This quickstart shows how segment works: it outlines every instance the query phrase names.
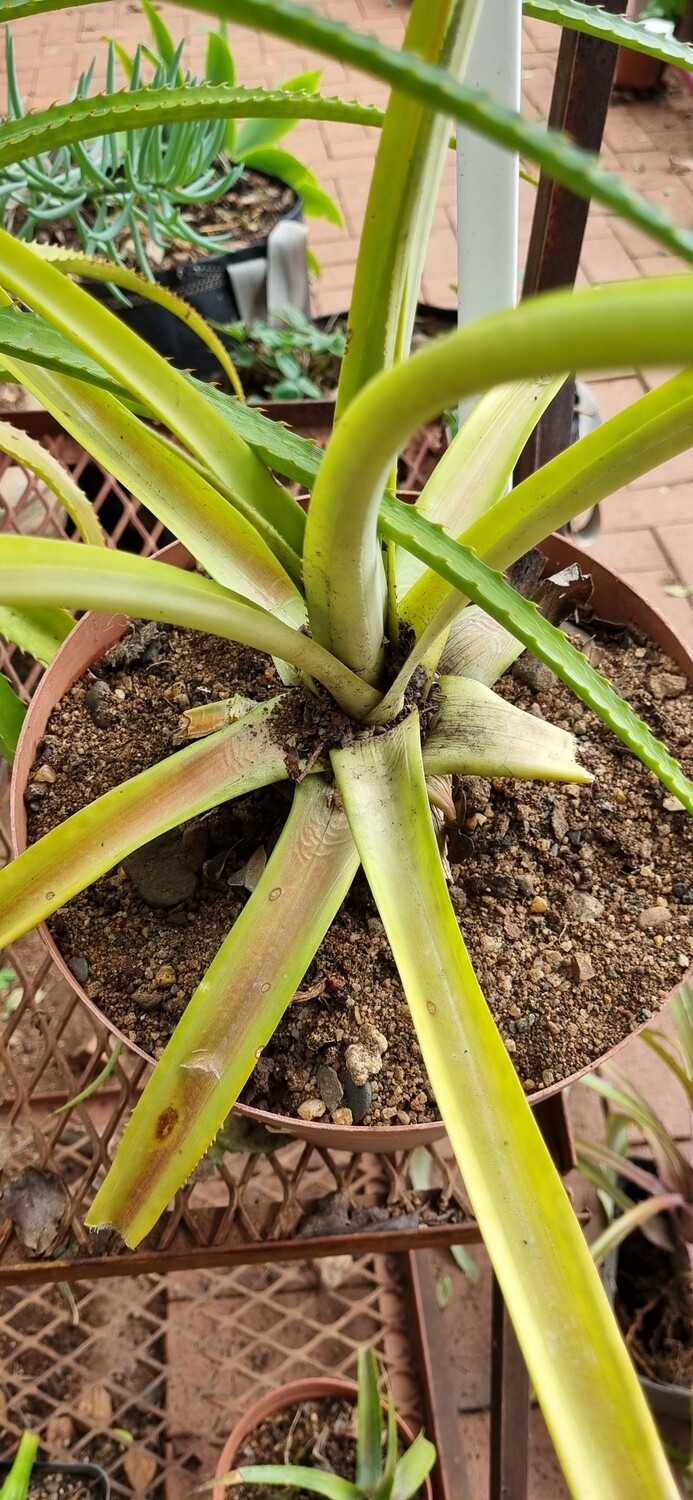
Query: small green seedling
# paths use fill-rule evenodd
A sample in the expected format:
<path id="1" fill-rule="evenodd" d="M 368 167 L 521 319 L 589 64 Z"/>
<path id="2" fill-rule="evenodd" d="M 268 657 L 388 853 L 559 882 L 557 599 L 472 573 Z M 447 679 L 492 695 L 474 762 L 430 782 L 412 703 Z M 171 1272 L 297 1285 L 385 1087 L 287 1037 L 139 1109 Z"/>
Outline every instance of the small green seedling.
<path id="1" fill-rule="evenodd" d="M 0 1490 L 0 1500 L 25 1500 L 28 1495 L 36 1455 L 39 1445 L 39 1436 L 26 1430 L 21 1436 L 16 1456 L 9 1472 Z"/>
<path id="2" fill-rule="evenodd" d="M 415 1500 L 436 1460 L 436 1449 L 423 1433 L 419 1433 L 412 1445 L 399 1455 L 397 1420 L 391 1390 L 387 1391 L 385 1421 L 378 1385 L 378 1368 L 373 1350 L 359 1350 L 358 1370 L 357 1441 L 355 1483 L 331 1472 L 290 1464 L 245 1466 L 232 1471 L 213 1482 L 230 1490 L 241 1485 L 279 1485 L 288 1489 L 301 1489 L 330 1500 Z"/>

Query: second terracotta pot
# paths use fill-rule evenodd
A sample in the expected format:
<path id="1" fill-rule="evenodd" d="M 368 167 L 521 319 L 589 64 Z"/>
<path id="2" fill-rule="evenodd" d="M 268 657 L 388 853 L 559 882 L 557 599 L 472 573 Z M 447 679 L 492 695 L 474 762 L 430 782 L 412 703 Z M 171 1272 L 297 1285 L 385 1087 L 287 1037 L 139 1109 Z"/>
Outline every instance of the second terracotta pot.
<path id="1" fill-rule="evenodd" d="M 255 1428 L 265 1419 L 276 1415 L 287 1408 L 306 1401 L 342 1399 L 356 1405 L 358 1394 L 356 1383 L 346 1380 L 317 1377 L 289 1383 L 259 1399 L 235 1425 L 222 1451 L 215 1474 L 219 1478 L 234 1468 L 237 1456 L 246 1440 Z M 403 1448 L 410 1448 L 416 1436 L 401 1417 L 397 1416 L 397 1425 Z M 220 1485 L 212 1490 L 212 1500 L 227 1500 L 232 1491 Z M 425 1500 L 434 1500 L 430 1476 L 421 1487 Z"/>

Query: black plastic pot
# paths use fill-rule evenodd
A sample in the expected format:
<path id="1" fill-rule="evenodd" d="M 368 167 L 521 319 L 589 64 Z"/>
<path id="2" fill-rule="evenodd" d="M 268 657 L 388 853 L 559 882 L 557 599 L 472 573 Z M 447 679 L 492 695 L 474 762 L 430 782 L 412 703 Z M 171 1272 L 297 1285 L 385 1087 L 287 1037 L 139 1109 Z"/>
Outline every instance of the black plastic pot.
<path id="1" fill-rule="evenodd" d="M 99 1466 L 89 1463 L 54 1463 L 36 1462 L 33 1467 L 32 1478 L 44 1478 L 51 1476 L 67 1479 L 81 1480 L 87 1488 L 90 1500 L 110 1500 L 111 1492 L 109 1478 Z M 10 1462 L 1 1462 L 0 1467 L 0 1484 L 5 1479 L 11 1467 Z M 31 1500 L 31 1489 L 28 1498 Z"/>
<path id="2" fill-rule="evenodd" d="M 267 261 L 269 237 L 242 248 L 203 256 L 179 266 L 154 272 L 155 281 L 180 296 L 209 322 L 235 322 L 242 316 L 233 288 L 230 268 L 254 261 Z M 128 294 L 130 306 L 126 306 L 112 294 L 107 284 L 90 282 L 85 285 L 92 294 L 177 368 L 191 371 L 202 379 L 213 379 L 221 373 L 212 351 L 179 319 L 165 309 L 136 294 Z M 297 195 L 293 204 L 280 222 L 300 222 L 303 218 L 302 201 Z M 227 347 L 233 352 L 233 341 L 224 340 Z"/>
<path id="3" fill-rule="evenodd" d="M 653 1380 L 638 1372 L 639 1382 L 651 1408 L 656 1413 L 674 1418 L 683 1422 L 689 1422 L 691 1414 L 691 1392 L 687 1387 Z M 618 1245 L 607 1257 L 604 1263 L 604 1286 L 609 1302 L 614 1310 L 618 1285 L 620 1249 Z M 636 1201 L 644 1196 L 635 1185 L 620 1177 L 617 1184 Z M 635 1164 L 646 1170 L 653 1168 L 651 1158 L 633 1154 L 630 1158 Z"/>

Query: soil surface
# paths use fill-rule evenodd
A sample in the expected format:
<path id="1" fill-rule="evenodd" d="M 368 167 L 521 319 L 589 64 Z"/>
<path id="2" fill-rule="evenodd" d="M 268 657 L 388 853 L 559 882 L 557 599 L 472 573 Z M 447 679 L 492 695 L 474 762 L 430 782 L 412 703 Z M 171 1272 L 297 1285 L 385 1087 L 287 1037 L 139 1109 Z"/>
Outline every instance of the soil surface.
<path id="1" fill-rule="evenodd" d="M 693 823 L 657 782 L 543 665 L 523 656 L 499 686 L 504 697 L 576 734 L 580 761 L 596 776 L 592 787 L 464 778 L 456 788 L 459 825 L 448 830 L 451 895 L 481 983 L 526 1091 L 531 1094 L 586 1067 L 656 1012 L 693 960 Z M 286 783 L 222 806 L 167 838 L 152 864 L 168 908 L 146 905 L 126 871 L 116 868 L 54 916 L 49 926 L 80 983 L 125 1035 L 157 1057 L 225 935 L 249 897 L 247 885 L 275 844 L 293 792 Z M 359 877 L 243 1093 L 244 1102 L 290 1115 L 348 1123 L 419 1123 L 437 1115 L 389 945 L 363 877 Z M 182 709 L 236 693 L 265 700 L 281 688 L 269 658 L 196 633 L 145 624 L 131 631 L 53 712 L 27 792 L 31 841 L 89 801 L 170 753 Z M 589 648 L 599 667 L 693 775 L 693 694 L 675 665 L 654 646 L 628 634 L 600 633 Z"/>
<path id="2" fill-rule="evenodd" d="M 240 1468 L 254 1464 L 294 1464 L 322 1469 L 354 1482 L 356 1457 L 355 1415 L 353 1406 L 348 1401 L 334 1399 L 303 1402 L 261 1422 L 246 1441 L 235 1459 L 235 1466 Z M 239 1500 L 274 1500 L 277 1487 L 249 1486 L 233 1489 Z M 291 1490 L 295 1500 L 311 1500 L 308 1492 Z"/>
<path id="3" fill-rule="evenodd" d="M 693 1377 L 693 1293 L 689 1267 L 676 1265 L 670 1252 L 650 1243 L 639 1230 L 631 1234 L 619 1248 L 616 1303 L 616 1311 L 632 1358 L 639 1372 L 652 1380 L 690 1388 Z"/>
<path id="4" fill-rule="evenodd" d="M 297 201 L 294 191 L 286 184 L 247 168 L 223 198 L 207 202 L 182 206 L 182 217 L 199 235 L 228 238 L 228 246 L 210 246 L 209 250 L 184 240 L 172 240 L 165 253 L 143 234 L 144 249 L 153 270 L 162 270 L 198 260 L 207 254 L 218 254 L 247 247 L 265 239 L 271 230 Z M 49 228 L 37 229 L 34 239 L 73 250 L 81 250 L 81 244 L 70 219 L 56 220 Z M 139 269 L 131 240 L 126 229 L 114 241 L 126 265 L 135 270 Z M 21 225 L 21 209 L 14 218 L 14 233 Z M 88 223 L 91 205 L 86 203 L 81 211 Z"/>
<path id="5" fill-rule="evenodd" d="M 57 1475 L 41 1476 L 30 1485 L 29 1500 L 101 1500 L 103 1493 L 103 1483 L 99 1480 L 84 1476 L 62 1476 Z"/>

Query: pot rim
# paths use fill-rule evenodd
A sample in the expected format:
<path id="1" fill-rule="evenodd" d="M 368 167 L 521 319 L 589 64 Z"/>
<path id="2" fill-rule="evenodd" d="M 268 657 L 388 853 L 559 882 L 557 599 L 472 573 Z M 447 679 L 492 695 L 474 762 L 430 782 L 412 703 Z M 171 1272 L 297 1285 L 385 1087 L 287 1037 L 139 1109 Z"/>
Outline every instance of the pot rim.
<path id="1" fill-rule="evenodd" d="M 61 689 L 61 697 L 122 634 L 128 622 L 124 615 L 103 616 L 89 611 L 63 643 L 38 686 L 22 726 L 10 784 L 10 835 L 14 855 L 26 848 L 26 815 L 23 792 L 35 757 L 35 750 L 55 703 L 50 690 L 52 679 L 69 662 L 66 685 Z M 396 1152 L 436 1141 L 446 1135 L 442 1120 L 406 1125 L 340 1126 L 320 1121 L 306 1121 L 239 1103 L 233 1107 L 239 1114 L 274 1131 L 335 1150 L 382 1152 Z M 600 617 L 619 623 L 636 622 L 675 660 L 693 684 L 693 656 L 674 627 L 630 586 L 597 559 L 589 559 L 589 569 L 594 581 Z M 131 1051 L 150 1064 L 155 1060 L 107 1019 L 95 1001 L 89 997 L 73 975 L 44 922 L 37 929 L 54 963 L 82 1002 Z M 603 1054 L 564 1079 L 527 1095 L 533 1106 L 565 1089 L 612 1057 L 649 1023 L 647 1018 Z M 552 535 L 541 545 L 550 567 L 563 567 L 575 560 L 586 566 L 585 552 L 565 536 Z M 156 560 L 166 565 L 189 566 L 192 560 L 186 548 L 177 541 L 158 552 Z M 677 991 L 693 974 L 693 965 L 668 992 L 662 1011 Z"/>
<path id="2" fill-rule="evenodd" d="M 235 1457 L 243 1442 L 260 1422 L 292 1405 L 309 1400 L 345 1399 L 355 1406 L 358 1398 L 358 1388 L 356 1382 L 342 1377 L 321 1377 L 315 1376 L 288 1382 L 258 1398 L 236 1422 L 222 1450 L 215 1472 L 215 1477 L 220 1478 L 232 1468 Z M 415 1435 L 407 1421 L 396 1412 L 397 1428 L 407 1447 L 413 1444 Z M 218 1486 L 212 1490 L 212 1500 L 226 1500 L 228 1492 L 224 1487 Z M 430 1474 L 424 1482 L 425 1500 L 432 1500 L 432 1488 Z M 381 1402 L 383 1413 L 386 1409 L 385 1404 Z"/>

